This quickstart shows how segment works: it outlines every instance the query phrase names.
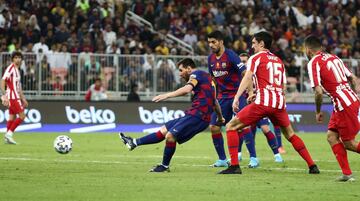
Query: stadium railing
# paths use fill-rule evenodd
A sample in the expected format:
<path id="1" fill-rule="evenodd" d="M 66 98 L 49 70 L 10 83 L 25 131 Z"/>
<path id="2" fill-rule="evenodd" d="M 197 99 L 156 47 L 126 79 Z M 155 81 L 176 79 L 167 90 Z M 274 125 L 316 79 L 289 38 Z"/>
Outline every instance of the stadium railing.
<path id="1" fill-rule="evenodd" d="M 134 55 L 96 54 L 83 52 L 79 54 L 73 54 L 65 52 L 55 53 L 41 54 L 23 53 L 24 59 L 20 68 L 21 72 L 21 80 L 23 90 L 28 99 L 37 100 L 83 100 L 87 90 L 97 77 L 101 77 L 103 85 L 106 89 L 110 100 L 126 100 L 128 94 L 134 84 L 138 86 L 138 90 L 141 100 L 150 100 L 154 96 L 161 93 L 174 90 L 185 84 L 179 77 L 176 67 L 176 63 L 180 60 L 187 57 L 194 59 L 199 68 L 207 71 L 207 56 L 184 56 Z M 295 77 L 288 77 L 287 102 L 313 102 L 313 97 L 307 73 L 306 66 L 307 61 L 303 60 L 303 66 L 298 68 L 299 75 Z M 358 76 L 360 72 L 359 64 L 360 60 L 350 59 L 343 60 L 351 70 Z M 11 62 L 11 54 L 7 53 L 0 53 L 1 74 Z M 185 96 L 174 100 L 189 100 L 189 96 Z"/>

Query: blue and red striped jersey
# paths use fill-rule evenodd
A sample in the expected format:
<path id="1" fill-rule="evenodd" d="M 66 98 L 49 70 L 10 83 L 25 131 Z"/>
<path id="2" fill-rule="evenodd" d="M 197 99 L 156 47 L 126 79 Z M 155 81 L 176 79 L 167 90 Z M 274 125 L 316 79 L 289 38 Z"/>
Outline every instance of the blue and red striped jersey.
<path id="1" fill-rule="evenodd" d="M 214 78 L 216 82 L 217 92 L 217 98 L 220 99 L 233 98 L 237 91 L 242 78 L 242 72 L 246 70 L 245 65 L 241 61 L 239 57 L 233 50 L 225 48 L 225 52 L 221 56 L 220 58 L 216 58 L 216 56 L 213 52 L 208 58 L 208 66 L 209 72 Z"/>
<path id="2" fill-rule="evenodd" d="M 216 94 L 215 86 L 210 75 L 206 72 L 199 70 L 195 70 L 190 76 L 190 78 L 187 84 L 189 84 L 193 86 L 193 90 L 192 104 L 191 108 L 188 109 L 184 112 L 187 114 L 198 117 L 205 121 L 210 122 L 212 112 L 215 110 L 213 108 L 215 104 L 215 92 Z"/>

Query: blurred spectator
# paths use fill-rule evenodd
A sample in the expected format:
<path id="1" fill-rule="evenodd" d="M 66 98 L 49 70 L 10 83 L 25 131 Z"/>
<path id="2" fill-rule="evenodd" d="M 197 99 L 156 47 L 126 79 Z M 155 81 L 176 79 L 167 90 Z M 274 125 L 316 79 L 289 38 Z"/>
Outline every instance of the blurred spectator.
<path id="1" fill-rule="evenodd" d="M 63 82 L 62 83 L 62 78 L 60 76 L 56 76 L 55 80 L 52 85 L 52 91 L 53 89 L 55 91 L 54 95 L 61 95 L 63 93 L 64 89 Z"/>
<path id="2" fill-rule="evenodd" d="M 139 102 L 140 100 L 140 98 L 137 92 L 138 90 L 138 86 L 137 84 L 133 84 L 131 87 L 131 89 L 127 97 L 127 101 L 130 102 Z"/>
<path id="3" fill-rule="evenodd" d="M 107 100 L 108 97 L 105 90 L 102 86 L 102 82 L 100 78 L 96 78 L 94 84 L 91 85 L 87 91 L 86 95 L 85 96 L 85 100 L 88 101 L 96 101 Z"/>

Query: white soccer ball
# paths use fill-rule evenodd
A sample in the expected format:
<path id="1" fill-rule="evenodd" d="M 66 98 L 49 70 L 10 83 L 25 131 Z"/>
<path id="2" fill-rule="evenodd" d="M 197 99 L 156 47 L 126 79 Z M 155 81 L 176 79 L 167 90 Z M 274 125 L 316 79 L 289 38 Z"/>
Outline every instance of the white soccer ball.
<path id="1" fill-rule="evenodd" d="M 71 138 L 65 135 L 59 135 L 54 141 L 54 147 L 57 152 L 62 154 L 66 154 L 70 152 L 72 149 L 72 142 Z"/>

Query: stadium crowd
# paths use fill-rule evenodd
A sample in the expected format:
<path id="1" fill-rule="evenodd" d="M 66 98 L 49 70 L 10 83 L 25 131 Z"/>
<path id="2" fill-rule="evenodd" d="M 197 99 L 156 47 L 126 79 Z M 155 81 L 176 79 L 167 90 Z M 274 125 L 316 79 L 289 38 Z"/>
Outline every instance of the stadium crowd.
<path id="1" fill-rule="evenodd" d="M 178 78 L 172 73 L 173 67 L 172 61 L 165 61 L 157 62 L 151 61 L 153 55 L 183 55 L 188 54 L 172 44 L 166 43 L 160 35 L 152 32 L 148 29 L 138 26 L 132 21 L 125 22 L 125 11 L 130 10 L 153 24 L 156 31 L 163 34 L 170 33 L 193 46 L 196 55 L 209 55 L 209 50 L 206 35 L 215 30 L 222 30 L 225 36 L 225 45 L 239 54 L 250 51 L 251 35 L 261 30 L 270 31 L 274 37 L 273 52 L 283 59 L 291 82 L 295 83 L 299 89 L 299 78 L 303 60 L 302 45 L 305 36 L 311 33 L 322 37 L 322 42 L 327 51 L 346 59 L 353 59 L 351 66 L 358 75 L 358 64 L 356 59 L 360 59 L 360 2 L 351 0 L 312 1 L 230 0 L 223 1 L 207 0 L 135 0 L 131 1 L 115 0 L 78 0 L 74 1 L 58 0 L 0 0 L 0 52 L 10 52 L 20 49 L 23 53 L 30 52 L 37 54 L 35 61 L 22 69 L 25 83 L 29 82 L 28 89 L 35 89 L 38 85 L 34 84 L 37 70 L 35 66 L 40 66 L 46 69 L 51 69 L 42 74 L 45 89 L 51 89 L 58 78 L 64 79 L 63 84 L 71 82 L 77 78 L 77 67 L 81 64 L 81 77 L 86 84 L 80 87 L 84 91 L 99 76 L 105 77 L 103 67 L 112 65 L 120 61 L 120 84 L 119 89 L 129 91 L 132 85 L 138 85 L 140 90 L 152 88 L 154 69 L 159 70 L 158 90 L 166 91 L 179 84 Z M 120 60 L 116 61 L 112 58 L 92 56 L 93 53 L 102 54 L 131 55 L 147 55 L 134 61 Z M 75 71 L 71 75 L 58 73 L 55 76 L 52 69 L 59 66 Z M 113 78 L 108 78 L 104 86 L 110 89 L 115 89 Z M 78 89 L 75 83 L 71 83 L 65 90 L 74 90 Z M 79 57 L 74 58 L 70 53 L 80 53 Z M 91 75 L 84 77 L 83 73 Z M 304 83 L 305 89 L 309 87 Z M 108 70 L 110 74 L 115 72 Z"/>

